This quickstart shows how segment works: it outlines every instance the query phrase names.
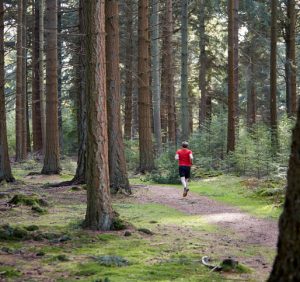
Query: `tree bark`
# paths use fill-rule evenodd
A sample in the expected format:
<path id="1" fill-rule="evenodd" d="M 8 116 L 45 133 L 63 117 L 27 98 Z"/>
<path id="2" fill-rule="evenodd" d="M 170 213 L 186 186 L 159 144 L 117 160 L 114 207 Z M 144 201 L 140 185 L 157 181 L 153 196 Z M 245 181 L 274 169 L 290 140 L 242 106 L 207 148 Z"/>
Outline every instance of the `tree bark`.
<path id="1" fill-rule="evenodd" d="M 133 48 L 133 14 L 132 9 L 133 9 L 131 0 L 126 0 L 126 31 L 127 35 L 126 42 L 126 48 L 125 69 L 126 73 L 125 84 L 125 117 L 124 132 L 124 136 L 126 140 L 130 140 L 132 136 L 132 123 L 133 113 L 132 115 L 133 107 L 133 59 L 134 55 Z"/>
<path id="2" fill-rule="evenodd" d="M 188 140 L 190 135 L 189 128 L 189 117 L 188 86 L 188 5 L 187 0 L 184 0 L 180 2 L 182 6 L 181 9 L 181 49 L 182 47 L 181 54 L 181 121 L 182 137 L 181 135 L 182 140 Z"/>
<path id="3" fill-rule="evenodd" d="M 25 94 L 23 86 L 24 81 L 23 68 L 23 59 L 24 61 L 23 54 L 24 56 L 23 49 L 23 7 L 23 0 L 18 0 L 18 12 L 17 35 L 17 56 L 16 79 L 16 161 L 21 161 L 25 159 L 27 155 L 27 149 L 25 145 L 27 139 L 26 137 L 24 141 L 24 133 L 26 133 L 24 126 L 26 126 L 26 118 L 24 122 L 24 113 L 26 113 L 26 101 L 24 96 Z"/>
<path id="4" fill-rule="evenodd" d="M 201 128 L 205 123 L 206 118 L 206 114 L 207 108 L 206 110 L 207 90 L 206 76 L 207 66 L 207 55 L 206 50 L 205 17 L 205 2 L 204 0 L 200 0 L 200 12 L 198 17 L 199 25 L 199 32 L 200 38 L 199 43 L 200 51 L 200 55 L 199 62 L 200 60 L 199 81 L 199 89 L 201 94 L 199 110 L 199 128 Z"/>
<path id="5" fill-rule="evenodd" d="M 252 128 L 252 127 L 256 122 L 256 111 L 257 97 L 255 84 L 254 79 L 255 68 L 254 59 L 254 52 L 252 44 L 250 47 L 249 54 L 250 61 L 248 66 L 246 75 L 247 87 L 247 125 L 248 129 Z"/>
<path id="6" fill-rule="evenodd" d="M 138 86 L 139 90 L 138 101 L 139 125 L 139 137 L 140 159 L 140 165 L 139 169 L 142 173 L 153 170 L 154 166 L 153 149 L 152 145 L 151 114 L 151 102 L 150 98 L 149 75 L 149 65 L 150 67 L 149 58 L 149 39 L 148 0 L 139 0 L 138 15 Z"/>
<path id="7" fill-rule="evenodd" d="M 46 34 L 46 44 L 45 48 L 46 60 L 46 148 L 44 161 L 44 165 L 42 170 L 42 174 L 59 174 L 61 170 L 60 163 L 59 138 L 58 121 L 58 91 L 57 82 L 58 84 L 57 75 L 57 0 L 46 0 L 45 28 Z"/>
<path id="8" fill-rule="evenodd" d="M 151 59 L 152 63 L 151 74 L 152 79 L 151 82 L 152 86 L 153 106 L 153 122 L 155 141 L 155 151 L 159 156 L 162 150 L 161 135 L 161 130 L 160 107 L 160 101 L 161 97 L 160 92 L 160 66 L 159 59 L 160 55 L 159 40 L 159 4 L 157 0 L 152 0 L 151 3 L 152 8 L 151 13 Z"/>
<path id="9" fill-rule="evenodd" d="M 285 199 L 284 208 L 279 220 L 279 234 L 277 246 L 277 255 L 274 262 L 273 269 L 268 280 L 270 282 L 285 282 L 300 281 L 300 238 L 299 234 L 300 226 L 299 216 L 300 212 L 299 200 L 300 190 L 300 115 L 300 108 L 298 108 L 297 122 L 293 132 L 291 150 L 287 180 L 287 187 Z"/>
<path id="10" fill-rule="evenodd" d="M 106 100 L 107 102 L 106 91 L 106 71 L 105 67 L 106 63 L 105 56 L 105 0 L 91 0 L 84 4 L 84 17 L 86 40 L 85 48 L 86 56 L 86 75 L 85 86 L 87 102 L 87 196 L 87 208 L 85 222 L 86 227 L 95 230 L 107 230 L 111 229 L 113 221 L 113 213 L 110 196 L 109 181 L 108 152 L 107 119 Z"/>
<path id="11" fill-rule="evenodd" d="M 40 75 L 39 77 L 40 72 L 39 67 L 40 69 L 39 58 L 40 54 L 39 45 L 40 38 L 39 33 L 39 19 L 40 15 L 39 6 L 40 5 L 38 0 L 35 0 L 34 5 L 33 35 L 32 58 L 32 128 L 33 148 L 33 152 L 42 152 L 43 146 L 42 130 L 41 117 L 41 108 L 40 85 Z"/>
<path id="12" fill-rule="evenodd" d="M 235 0 L 228 0 L 228 117 L 227 140 L 227 152 L 234 151 L 235 149 L 235 141 L 236 119 L 236 105 L 235 100 L 236 98 L 234 80 L 235 76 L 234 67 L 234 61 L 235 63 L 234 56 L 234 4 Z"/>
<path id="13" fill-rule="evenodd" d="M 5 96 L 4 87 L 5 81 L 4 58 L 4 11 L 3 0 L 0 0 L 0 184 L 2 181 L 13 182 L 14 178 L 11 171 L 10 162 L 8 152 L 7 134 L 6 121 L 5 100 Z"/>
<path id="14" fill-rule="evenodd" d="M 270 67 L 270 120 L 271 138 L 272 146 L 274 153 L 277 151 L 278 143 L 278 135 L 277 112 L 277 72 L 277 16 L 277 12 L 278 0 L 271 0 L 271 44 Z"/>
<path id="15" fill-rule="evenodd" d="M 295 41 L 296 35 L 296 17 L 295 4 L 295 0 L 287 0 L 287 13 L 286 36 L 285 40 L 286 42 L 286 61 L 285 65 L 286 79 L 286 94 L 287 112 L 289 116 L 296 116 L 297 107 L 296 72 L 297 67 L 296 66 L 296 50 L 295 46 L 296 40 Z"/>
<path id="16" fill-rule="evenodd" d="M 121 119 L 120 77 L 119 62 L 119 1 L 115 0 L 106 0 L 105 10 L 106 14 L 106 74 L 107 96 L 108 129 L 109 166 L 110 186 L 111 192 L 117 193 L 121 188 L 130 193 L 130 189 L 127 172 L 125 157 L 125 152 L 122 134 Z"/>

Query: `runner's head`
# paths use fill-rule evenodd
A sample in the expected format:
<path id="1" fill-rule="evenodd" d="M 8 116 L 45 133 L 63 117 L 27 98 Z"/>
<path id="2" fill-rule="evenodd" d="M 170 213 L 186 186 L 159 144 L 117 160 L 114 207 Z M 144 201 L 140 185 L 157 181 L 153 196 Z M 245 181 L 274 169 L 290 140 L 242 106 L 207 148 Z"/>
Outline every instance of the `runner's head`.
<path id="1" fill-rule="evenodd" d="M 182 143 L 182 147 L 185 148 L 189 147 L 187 146 L 189 145 L 187 141 L 183 141 Z"/>

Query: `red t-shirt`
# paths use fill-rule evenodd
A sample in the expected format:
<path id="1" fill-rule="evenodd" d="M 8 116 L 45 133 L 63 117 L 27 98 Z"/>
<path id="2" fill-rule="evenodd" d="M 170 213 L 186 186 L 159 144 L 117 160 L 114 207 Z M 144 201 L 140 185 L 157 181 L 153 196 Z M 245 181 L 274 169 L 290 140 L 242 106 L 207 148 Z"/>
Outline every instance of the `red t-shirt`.
<path id="1" fill-rule="evenodd" d="M 179 166 L 192 166 L 192 162 L 191 161 L 190 156 L 192 153 L 192 151 L 188 149 L 182 148 L 184 149 L 180 149 L 175 153 L 178 154 L 179 158 L 178 162 L 179 164 Z"/>

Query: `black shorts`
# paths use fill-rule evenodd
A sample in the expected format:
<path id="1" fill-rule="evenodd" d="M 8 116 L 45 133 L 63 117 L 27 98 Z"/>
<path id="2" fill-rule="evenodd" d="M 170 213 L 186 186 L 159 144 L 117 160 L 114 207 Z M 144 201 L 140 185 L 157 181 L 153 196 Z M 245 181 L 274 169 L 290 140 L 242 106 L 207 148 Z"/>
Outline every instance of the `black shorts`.
<path id="1" fill-rule="evenodd" d="M 191 167 L 189 166 L 179 166 L 179 173 L 180 177 L 190 178 L 190 173 Z"/>

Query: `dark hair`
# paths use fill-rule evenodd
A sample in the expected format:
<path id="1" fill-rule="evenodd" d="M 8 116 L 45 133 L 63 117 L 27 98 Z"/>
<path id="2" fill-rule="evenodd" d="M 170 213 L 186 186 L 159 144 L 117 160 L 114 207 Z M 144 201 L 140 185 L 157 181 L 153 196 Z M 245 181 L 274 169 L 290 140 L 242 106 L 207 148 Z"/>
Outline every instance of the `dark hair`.
<path id="1" fill-rule="evenodd" d="M 187 146 L 189 145 L 187 141 L 183 141 L 182 143 L 182 147 L 185 148 L 189 147 Z"/>

